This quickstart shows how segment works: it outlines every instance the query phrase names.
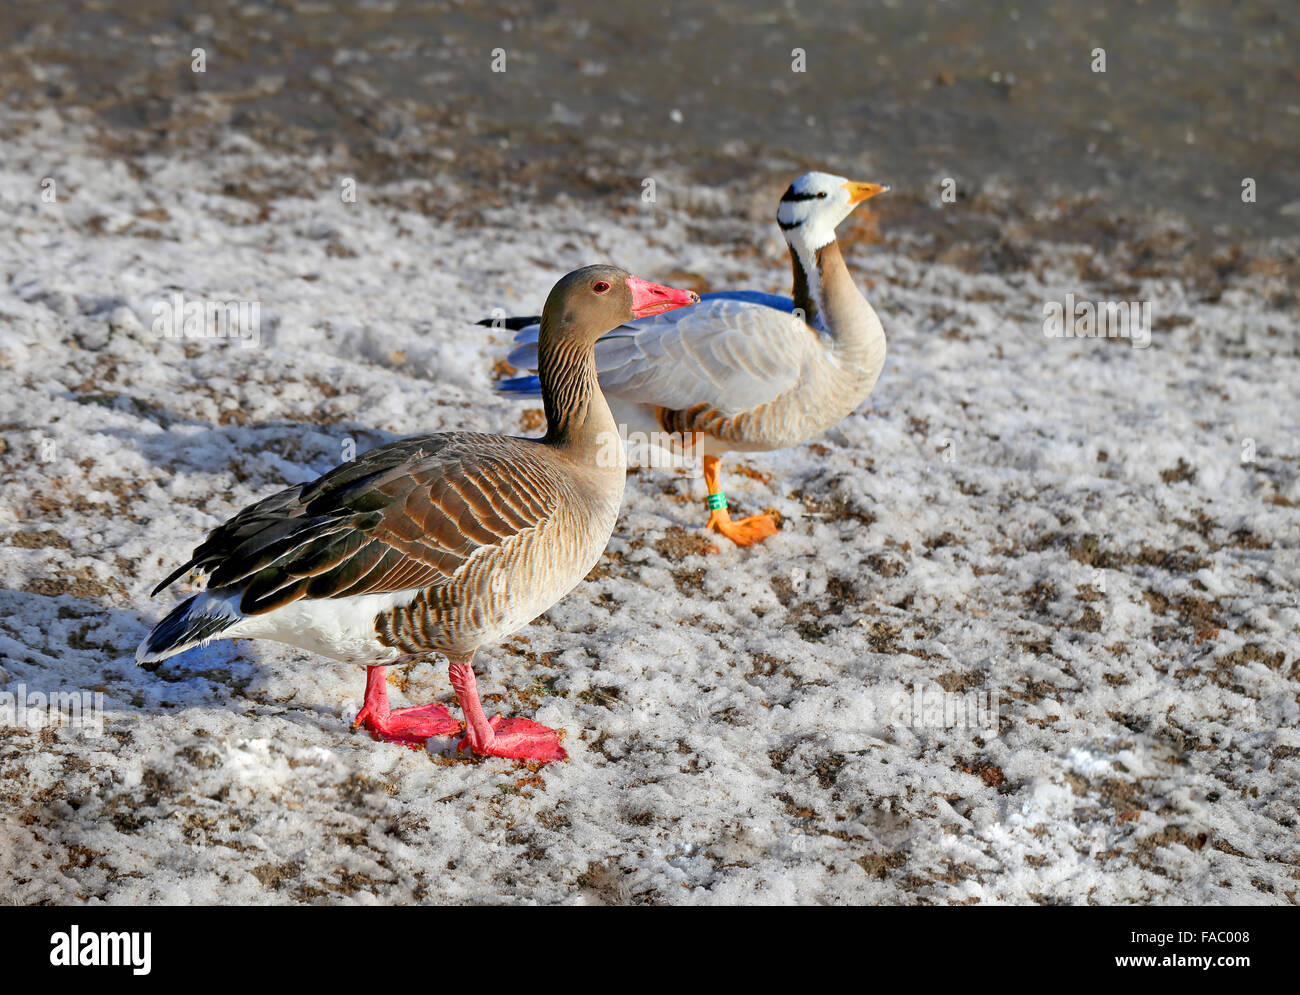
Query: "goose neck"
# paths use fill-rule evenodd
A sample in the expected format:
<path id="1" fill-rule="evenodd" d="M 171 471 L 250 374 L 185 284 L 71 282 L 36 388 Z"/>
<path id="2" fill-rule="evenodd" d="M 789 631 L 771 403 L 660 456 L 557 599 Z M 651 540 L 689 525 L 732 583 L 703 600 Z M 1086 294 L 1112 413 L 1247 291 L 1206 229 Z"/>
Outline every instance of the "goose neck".
<path id="1" fill-rule="evenodd" d="M 883 360 L 884 346 L 883 328 L 873 308 L 855 284 L 848 270 L 837 240 L 832 240 L 816 249 L 791 239 L 789 243 L 793 281 L 793 302 L 809 325 L 821 329 L 835 351 L 849 361 L 864 365 L 875 365 L 877 359 Z"/>
<path id="2" fill-rule="evenodd" d="M 575 342 L 567 338 L 549 334 L 544 325 L 539 337 L 539 375 L 547 424 L 547 433 L 543 441 L 584 461 L 590 461 L 608 448 L 609 433 L 618 433 L 611 412 L 599 386 L 592 342 Z"/>

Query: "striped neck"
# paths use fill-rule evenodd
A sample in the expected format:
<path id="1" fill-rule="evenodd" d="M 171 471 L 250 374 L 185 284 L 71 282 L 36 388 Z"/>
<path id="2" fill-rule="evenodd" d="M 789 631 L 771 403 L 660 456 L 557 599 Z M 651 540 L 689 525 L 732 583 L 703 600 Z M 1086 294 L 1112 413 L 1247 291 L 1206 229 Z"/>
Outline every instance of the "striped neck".
<path id="1" fill-rule="evenodd" d="M 592 457 L 606 439 L 605 433 L 617 431 L 608 405 L 599 388 L 594 355 L 594 343 L 577 341 L 570 334 L 553 332 L 544 317 L 539 336 L 538 371 L 547 423 L 547 432 L 542 442 L 567 451 L 579 458 Z"/>

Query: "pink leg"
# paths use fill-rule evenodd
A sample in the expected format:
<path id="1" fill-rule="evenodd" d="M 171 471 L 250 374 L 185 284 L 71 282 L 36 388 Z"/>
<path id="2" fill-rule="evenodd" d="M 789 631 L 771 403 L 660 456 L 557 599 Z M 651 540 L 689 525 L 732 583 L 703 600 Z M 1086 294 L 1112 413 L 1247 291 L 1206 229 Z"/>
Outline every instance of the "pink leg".
<path id="1" fill-rule="evenodd" d="M 354 728 L 364 725 L 375 739 L 400 744 L 417 750 L 422 748 L 426 740 L 432 737 L 448 735 L 459 731 L 460 723 L 453 718 L 445 706 L 434 704 L 392 710 L 389 705 L 384 665 L 367 668 L 367 681 L 365 701 L 353 724 Z"/>
<path id="2" fill-rule="evenodd" d="M 560 744 L 558 734 L 550 728 L 525 718 L 503 718 L 498 714 L 489 721 L 483 712 L 471 661 L 451 661 L 449 672 L 450 679 L 465 717 L 467 734 L 458 745 L 457 750 L 469 749 L 478 754 L 543 762 L 567 759 L 567 753 Z"/>

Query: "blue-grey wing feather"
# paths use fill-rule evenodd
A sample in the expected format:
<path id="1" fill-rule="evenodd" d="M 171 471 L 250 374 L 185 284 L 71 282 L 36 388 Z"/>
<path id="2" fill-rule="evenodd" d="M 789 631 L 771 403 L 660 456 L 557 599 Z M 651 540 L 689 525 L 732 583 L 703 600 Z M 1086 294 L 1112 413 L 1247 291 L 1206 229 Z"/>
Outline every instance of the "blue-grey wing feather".
<path id="1" fill-rule="evenodd" d="M 733 291 L 702 295 L 701 304 L 619 326 L 596 342 L 596 363 L 602 389 L 611 396 L 671 409 L 682 409 L 703 403 L 723 413 L 741 413 L 776 397 L 793 387 L 817 337 L 805 323 L 794 319 L 791 299 L 754 291 Z M 537 369 L 537 327 L 520 329 L 508 361 L 518 369 Z"/>

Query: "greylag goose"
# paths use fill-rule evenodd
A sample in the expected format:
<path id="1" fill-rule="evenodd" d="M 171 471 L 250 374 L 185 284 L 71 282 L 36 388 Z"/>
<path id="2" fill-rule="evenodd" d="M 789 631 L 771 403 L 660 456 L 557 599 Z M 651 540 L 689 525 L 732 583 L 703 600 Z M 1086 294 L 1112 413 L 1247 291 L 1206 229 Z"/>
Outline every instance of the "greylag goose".
<path id="1" fill-rule="evenodd" d="M 835 237 L 835 228 L 861 203 L 889 189 L 876 183 L 859 183 L 821 172 L 810 172 L 796 179 L 781 197 L 776 218 L 788 244 L 793 276 L 792 298 L 751 291 L 727 291 L 704 294 L 699 305 L 617 327 L 597 342 L 595 353 L 600 385 L 626 431 L 650 439 L 671 439 L 678 452 L 689 446 L 702 460 L 707 492 L 708 527 L 745 547 L 777 532 L 773 517 L 763 514 L 732 521 L 721 485 L 720 456 L 730 451 L 770 451 L 813 439 L 857 408 L 873 389 L 885 361 L 886 340 L 879 317 L 851 279 Z M 538 318 L 507 318 L 504 326 L 519 333 L 508 362 L 519 369 L 538 369 Z M 535 394 L 541 389 L 536 375 L 503 380 L 498 389 L 512 393 Z M 479 324 L 500 324 L 495 318 Z"/>
<path id="2" fill-rule="evenodd" d="M 153 669 L 164 659 L 217 638 L 268 638 L 368 668 L 366 698 L 355 721 L 377 738 L 419 748 L 429 737 L 456 733 L 460 725 L 441 704 L 391 709 L 384 667 L 437 652 L 448 657 L 450 678 L 468 730 L 458 747 L 478 754 L 545 761 L 567 757 L 555 731 L 525 718 L 485 717 L 471 660 L 479 647 L 499 641 L 546 610 L 582 580 L 600 557 L 615 525 L 625 480 L 622 445 L 607 445 L 618 430 L 597 382 L 593 348 L 600 335 L 629 320 L 698 302 L 696 294 L 649 283 L 612 266 L 592 266 L 570 273 L 557 283 L 546 300 L 537 348 L 548 432 L 539 440 L 453 432 L 408 438 L 379 447 L 307 484 L 291 487 L 248 507 L 212 532 L 186 563 L 155 588 L 154 595 L 190 571 L 204 588 L 157 623 L 136 652 L 137 663 Z"/>

